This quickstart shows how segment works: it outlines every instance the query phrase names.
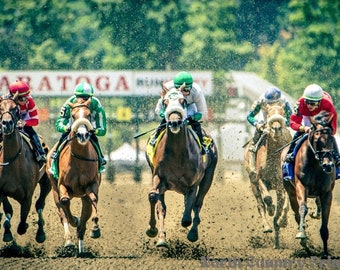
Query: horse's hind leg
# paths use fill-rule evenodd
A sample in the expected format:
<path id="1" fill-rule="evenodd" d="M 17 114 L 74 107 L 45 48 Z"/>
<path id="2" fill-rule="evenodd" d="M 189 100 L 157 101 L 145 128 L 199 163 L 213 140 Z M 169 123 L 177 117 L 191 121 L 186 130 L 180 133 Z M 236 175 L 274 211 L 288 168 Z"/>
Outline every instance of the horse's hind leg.
<path id="1" fill-rule="evenodd" d="M 280 230 L 280 226 L 279 221 L 282 217 L 283 211 L 284 211 L 285 197 L 284 191 L 280 190 L 277 190 L 276 193 L 277 196 L 276 211 L 275 215 L 273 219 L 274 233 L 275 233 L 274 240 L 274 247 L 275 249 L 279 249 L 280 247 L 280 240 L 279 242 L 280 233 L 279 235 Z"/>
<path id="2" fill-rule="evenodd" d="M 320 219 L 321 217 L 321 202 L 319 197 L 316 197 L 315 200 L 316 208 L 314 212 L 312 213 L 310 213 L 310 217 L 314 218 L 315 219 Z"/>
<path id="3" fill-rule="evenodd" d="M 13 240 L 13 236 L 11 230 L 10 231 L 11 225 L 10 221 L 13 215 L 13 210 L 12 206 L 9 201 L 7 197 L 5 197 L 3 201 L 3 208 L 5 215 L 5 220 L 3 225 L 4 229 L 3 241 L 5 242 L 9 242 Z"/>
<path id="4" fill-rule="evenodd" d="M 39 183 L 40 189 L 40 195 L 37 201 L 36 202 L 35 207 L 38 214 L 38 229 L 36 235 L 36 240 L 38 243 L 42 243 L 46 240 L 46 236 L 44 231 L 44 227 L 45 223 L 43 217 L 43 210 L 45 205 L 45 201 L 47 196 L 51 190 L 51 185 L 49 180 L 46 174 L 40 179 Z"/>

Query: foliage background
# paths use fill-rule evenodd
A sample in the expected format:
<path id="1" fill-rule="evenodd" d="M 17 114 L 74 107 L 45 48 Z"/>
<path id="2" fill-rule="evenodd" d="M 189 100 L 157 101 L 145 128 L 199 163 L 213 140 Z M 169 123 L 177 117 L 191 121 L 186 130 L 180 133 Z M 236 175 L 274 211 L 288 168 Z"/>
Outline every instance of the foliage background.
<path id="1" fill-rule="evenodd" d="M 0 70 L 184 70 L 214 70 L 214 90 L 216 95 L 208 100 L 214 107 L 223 109 L 227 99 L 225 75 L 230 70 L 253 71 L 296 98 L 301 95 L 305 86 L 311 83 L 317 83 L 330 92 L 338 109 L 340 108 L 339 97 L 340 82 L 338 57 L 340 49 L 339 27 L 340 0 L 329 1 L 325 0 L 157 0 L 150 1 L 142 0 L 17 0 L 10 1 L 0 0 Z M 109 110 L 128 102 L 137 102 L 117 99 L 103 102 Z M 138 99 L 137 104 L 154 104 L 155 100 L 151 98 L 146 101 Z M 61 101 L 56 103 L 56 107 L 60 106 Z"/>

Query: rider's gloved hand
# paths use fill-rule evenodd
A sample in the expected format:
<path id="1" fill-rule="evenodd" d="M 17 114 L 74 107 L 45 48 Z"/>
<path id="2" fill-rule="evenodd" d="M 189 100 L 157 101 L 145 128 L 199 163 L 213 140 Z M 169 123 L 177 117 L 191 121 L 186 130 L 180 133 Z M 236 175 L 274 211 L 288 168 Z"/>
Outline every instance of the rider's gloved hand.
<path id="1" fill-rule="evenodd" d="M 195 121 L 199 121 L 202 117 L 202 113 L 196 112 L 192 117 L 193 120 Z"/>

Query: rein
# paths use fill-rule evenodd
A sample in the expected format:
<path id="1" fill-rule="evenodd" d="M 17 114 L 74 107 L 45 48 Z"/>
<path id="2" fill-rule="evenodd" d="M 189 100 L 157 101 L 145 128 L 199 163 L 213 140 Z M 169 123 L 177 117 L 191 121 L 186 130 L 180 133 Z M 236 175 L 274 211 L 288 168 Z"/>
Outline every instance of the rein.
<path id="1" fill-rule="evenodd" d="M 71 155 L 76 158 L 80 160 L 86 161 L 95 162 L 99 161 L 99 158 L 95 159 L 90 159 L 86 157 L 80 156 L 72 152 L 72 149 L 71 151 Z M 69 142 L 75 139 L 77 137 L 75 136 L 72 137 L 67 139 L 67 142 Z"/>
<path id="2" fill-rule="evenodd" d="M 316 151 L 311 143 L 311 138 L 310 134 L 315 134 L 313 133 L 319 132 L 325 130 L 330 130 L 327 128 L 322 128 L 324 129 L 320 129 L 312 131 L 309 133 L 308 144 L 308 145 L 312 151 L 317 161 L 318 159 L 319 163 L 323 157 L 328 154 L 332 154 L 334 151 L 334 149 L 329 150 L 317 151 Z"/>
<path id="3" fill-rule="evenodd" d="M 0 166 L 7 166 L 11 164 L 21 155 L 23 143 L 23 139 L 21 138 L 21 145 L 19 150 L 15 156 L 8 161 L 3 163 L 0 163 Z M 21 137 L 21 135 L 19 136 Z"/>

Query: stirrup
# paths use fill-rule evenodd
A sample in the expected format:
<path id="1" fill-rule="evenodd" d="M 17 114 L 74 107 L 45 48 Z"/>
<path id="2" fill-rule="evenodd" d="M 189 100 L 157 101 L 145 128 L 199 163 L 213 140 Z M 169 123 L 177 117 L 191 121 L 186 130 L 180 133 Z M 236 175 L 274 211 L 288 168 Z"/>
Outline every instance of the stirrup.
<path id="1" fill-rule="evenodd" d="M 57 151 L 54 151 L 51 155 L 52 160 L 53 159 L 57 159 L 58 156 Z"/>
<path id="2" fill-rule="evenodd" d="M 157 139 L 156 137 L 154 137 L 150 140 L 149 144 L 152 146 L 155 146 Z"/>
<path id="3" fill-rule="evenodd" d="M 103 158 L 101 158 L 100 161 L 101 161 L 101 165 L 106 165 L 107 163 L 107 161 Z"/>

